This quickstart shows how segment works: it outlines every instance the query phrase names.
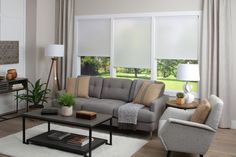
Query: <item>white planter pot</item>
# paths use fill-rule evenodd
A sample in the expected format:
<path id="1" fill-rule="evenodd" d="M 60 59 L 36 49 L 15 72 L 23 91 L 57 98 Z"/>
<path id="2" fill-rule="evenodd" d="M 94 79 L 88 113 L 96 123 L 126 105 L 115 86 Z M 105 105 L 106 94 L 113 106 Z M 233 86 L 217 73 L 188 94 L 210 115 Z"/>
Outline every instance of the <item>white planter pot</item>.
<path id="1" fill-rule="evenodd" d="M 61 109 L 61 115 L 66 116 L 72 116 L 73 112 L 73 108 L 71 105 L 70 107 L 66 106 L 62 106 Z"/>

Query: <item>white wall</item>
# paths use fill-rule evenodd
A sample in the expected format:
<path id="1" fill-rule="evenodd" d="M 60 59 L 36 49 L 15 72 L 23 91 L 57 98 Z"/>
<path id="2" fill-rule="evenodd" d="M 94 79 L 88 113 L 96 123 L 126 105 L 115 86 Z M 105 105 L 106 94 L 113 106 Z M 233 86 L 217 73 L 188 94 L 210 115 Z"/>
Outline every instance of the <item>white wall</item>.
<path id="1" fill-rule="evenodd" d="M 75 15 L 82 15 L 103 14 L 112 14 L 127 13 L 148 12 L 169 11 L 195 11 L 202 10 L 202 0 L 76 0 L 76 10 Z"/>
<path id="2" fill-rule="evenodd" d="M 13 68 L 17 69 L 18 77 L 25 77 L 25 11 L 26 9 L 25 0 L 1 0 L 0 3 L 0 40 L 15 40 L 19 41 L 19 62 L 18 64 L 14 64 L 0 65 L 0 75 L 4 75 L 5 76 L 8 69 Z M 10 111 L 15 109 L 15 99 L 14 94 L 16 93 L 10 93 L 6 94 L 1 94 L 0 97 L 0 114 L 3 113 Z M 26 106 L 23 104 L 19 106 L 20 108 Z"/>

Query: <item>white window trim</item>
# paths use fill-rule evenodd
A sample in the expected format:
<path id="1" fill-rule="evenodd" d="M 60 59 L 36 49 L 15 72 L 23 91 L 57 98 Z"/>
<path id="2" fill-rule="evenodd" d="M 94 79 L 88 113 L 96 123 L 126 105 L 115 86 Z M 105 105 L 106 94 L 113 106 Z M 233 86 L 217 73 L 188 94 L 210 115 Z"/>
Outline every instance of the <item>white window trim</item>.
<path id="1" fill-rule="evenodd" d="M 81 58 L 78 54 L 78 23 L 80 19 L 109 19 L 111 23 L 111 35 L 110 56 L 110 76 L 112 77 L 116 77 L 116 70 L 114 66 L 114 31 L 115 29 L 114 20 L 120 18 L 137 18 L 148 17 L 152 18 L 151 29 L 152 34 L 151 37 L 151 56 L 150 61 L 151 59 L 151 80 L 157 80 L 157 60 L 155 59 L 155 55 L 156 45 L 155 47 L 156 37 L 155 33 L 156 29 L 155 24 L 156 17 L 167 16 L 198 16 L 199 20 L 199 25 L 198 23 L 199 31 L 199 37 L 198 42 L 199 40 L 198 47 L 198 62 L 199 60 L 200 44 L 200 40 L 201 34 L 200 36 L 201 26 L 201 19 L 202 11 L 180 11 L 176 12 L 159 12 L 143 13 L 123 14 L 115 14 L 95 15 L 89 15 L 75 16 L 75 31 L 74 29 L 75 34 L 74 39 L 74 55 L 73 72 L 73 76 L 76 76 L 81 74 Z M 176 93 L 181 91 L 172 90 L 168 90 L 164 93 L 174 97 Z M 194 93 L 195 97 L 199 98 L 199 93 Z"/>

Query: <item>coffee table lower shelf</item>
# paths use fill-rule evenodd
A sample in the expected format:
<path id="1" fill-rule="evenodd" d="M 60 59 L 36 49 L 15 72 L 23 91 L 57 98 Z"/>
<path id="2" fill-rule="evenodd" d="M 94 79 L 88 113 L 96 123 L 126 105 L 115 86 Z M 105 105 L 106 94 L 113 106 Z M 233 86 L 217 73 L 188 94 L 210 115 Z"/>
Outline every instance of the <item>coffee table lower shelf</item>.
<path id="1" fill-rule="evenodd" d="M 86 152 L 87 154 L 89 151 L 89 144 L 87 144 L 81 147 L 82 146 L 78 146 L 70 144 L 67 143 L 68 138 L 70 138 L 70 136 L 74 136 L 77 134 L 71 134 L 71 135 L 67 137 L 62 140 L 56 141 L 58 140 L 52 140 L 48 138 L 48 135 L 56 131 L 57 130 L 51 130 L 51 131 L 43 133 L 39 135 L 33 137 L 27 140 L 28 143 L 37 144 L 35 145 L 45 146 L 47 147 L 56 149 L 65 151 L 82 155 L 86 156 Z M 106 139 L 94 138 L 93 136 L 92 146 L 92 150 L 106 143 L 107 143 L 107 141 Z"/>

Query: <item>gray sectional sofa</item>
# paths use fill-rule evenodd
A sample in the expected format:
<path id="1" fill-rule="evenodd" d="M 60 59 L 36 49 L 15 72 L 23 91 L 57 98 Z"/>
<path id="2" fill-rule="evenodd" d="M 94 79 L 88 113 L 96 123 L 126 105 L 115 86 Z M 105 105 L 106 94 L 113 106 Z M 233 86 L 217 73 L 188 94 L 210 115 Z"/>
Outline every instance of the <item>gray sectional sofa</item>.
<path id="1" fill-rule="evenodd" d="M 143 82 L 143 80 L 137 80 L 133 81 L 128 79 L 108 78 L 94 77 L 90 77 L 89 90 L 89 98 L 82 98 L 78 97 L 76 100 L 76 105 L 75 110 L 84 110 L 93 111 L 101 113 L 109 114 L 113 115 L 113 126 L 118 126 L 118 111 L 119 107 L 129 102 L 132 102 Z M 152 133 L 153 131 L 157 129 L 160 118 L 165 109 L 165 104 L 168 99 L 168 97 L 163 94 L 165 87 L 164 85 L 160 97 L 153 101 L 150 107 L 145 107 L 139 110 L 137 120 L 137 124 L 135 127 L 136 130 L 140 130 L 145 131 Z M 161 82 L 155 82 L 158 83 L 163 83 Z"/>

